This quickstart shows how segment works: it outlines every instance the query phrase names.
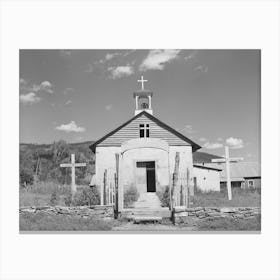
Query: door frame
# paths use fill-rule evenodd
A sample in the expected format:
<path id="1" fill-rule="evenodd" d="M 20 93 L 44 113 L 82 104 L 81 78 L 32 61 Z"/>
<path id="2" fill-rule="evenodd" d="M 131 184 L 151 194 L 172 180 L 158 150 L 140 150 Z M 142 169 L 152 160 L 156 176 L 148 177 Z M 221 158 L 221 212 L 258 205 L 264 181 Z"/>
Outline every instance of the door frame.
<path id="1" fill-rule="evenodd" d="M 157 170 L 158 160 L 156 159 L 145 158 L 143 159 L 133 159 L 133 166 L 134 166 L 133 170 L 134 184 L 137 189 L 136 175 L 137 163 L 138 162 L 147 162 L 151 161 L 155 162 L 155 186 L 156 190 L 158 189 L 158 185 L 157 181 L 158 183 L 157 176 Z"/>

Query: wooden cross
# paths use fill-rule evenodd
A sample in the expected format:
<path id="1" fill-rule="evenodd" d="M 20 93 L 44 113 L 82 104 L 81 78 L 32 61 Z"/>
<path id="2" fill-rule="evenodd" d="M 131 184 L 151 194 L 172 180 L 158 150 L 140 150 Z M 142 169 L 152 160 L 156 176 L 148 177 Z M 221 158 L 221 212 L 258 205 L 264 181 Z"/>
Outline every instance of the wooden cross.
<path id="1" fill-rule="evenodd" d="M 232 200 L 231 182 L 230 173 L 230 162 L 237 162 L 243 160 L 243 158 L 230 158 L 229 155 L 229 147 L 227 146 L 225 146 L 225 158 L 217 159 L 212 159 L 212 162 L 219 163 L 225 163 L 226 165 L 226 169 L 227 185 L 228 199 L 231 200 Z"/>
<path id="2" fill-rule="evenodd" d="M 142 90 L 144 90 L 144 83 L 148 81 L 149 80 L 144 80 L 143 76 L 141 76 L 141 80 L 137 80 L 137 82 L 141 83 Z"/>
<path id="3" fill-rule="evenodd" d="M 60 164 L 60 167 L 71 167 L 71 191 L 73 196 L 76 192 L 75 177 L 75 168 L 78 167 L 82 167 L 86 166 L 86 163 L 75 163 L 75 154 L 71 154 L 71 163 Z"/>

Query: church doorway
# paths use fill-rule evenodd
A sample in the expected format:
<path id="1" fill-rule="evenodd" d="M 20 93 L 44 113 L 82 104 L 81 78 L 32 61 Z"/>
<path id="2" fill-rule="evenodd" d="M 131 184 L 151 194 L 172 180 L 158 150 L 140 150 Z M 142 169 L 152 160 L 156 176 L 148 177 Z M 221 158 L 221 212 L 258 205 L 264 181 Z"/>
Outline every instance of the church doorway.
<path id="1" fill-rule="evenodd" d="M 142 181 L 145 185 L 144 189 L 145 187 L 146 192 L 155 192 L 156 190 L 156 185 L 155 166 L 155 161 L 145 161 L 141 162 L 137 162 L 136 165 L 138 172 L 137 171 L 138 177 L 138 181 Z M 141 177 L 143 178 L 139 178 L 139 174 Z"/>

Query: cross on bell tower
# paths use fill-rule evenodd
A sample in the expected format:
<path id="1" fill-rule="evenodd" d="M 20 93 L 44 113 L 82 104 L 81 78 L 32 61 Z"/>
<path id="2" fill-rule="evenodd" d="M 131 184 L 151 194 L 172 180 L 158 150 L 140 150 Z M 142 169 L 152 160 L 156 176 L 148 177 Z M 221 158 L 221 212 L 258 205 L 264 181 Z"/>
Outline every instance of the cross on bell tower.
<path id="1" fill-rule="evenodd" d="M 141 76 L 141 80 L 137 80 L 137 82 L 141 83 L 141 90 L 144 91 L 144 83 L 147 82 L 148 82 L 148 80 L 144 80 L 143 76 Z"/>
<path id="2" fill-rule="evenodd" d="M 153 94 L 153 92 L 145 89 L 144 87 L 144 83 L 149 81 L 147 79 L 146 81 L 142 75 L 140 80 L 137 80 L 137 82 L 141 83 L 141 90 L 134 92 L 135 103 L 136 105 L 135 111 L 135 115 L 139 114 L 140 112 L 145 111 L 152 115 L 153 113 L 151 105 L 151 101 Z"/>

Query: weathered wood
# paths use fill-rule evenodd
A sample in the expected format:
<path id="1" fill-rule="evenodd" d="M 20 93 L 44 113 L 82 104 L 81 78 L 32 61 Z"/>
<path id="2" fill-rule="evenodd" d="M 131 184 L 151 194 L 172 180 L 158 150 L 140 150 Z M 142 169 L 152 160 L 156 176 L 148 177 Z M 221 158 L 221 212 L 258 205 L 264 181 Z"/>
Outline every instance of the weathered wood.
<path id="1" fill-rule="evenodd" d="M 229 153 L 229 147 L 227 146 L 225 146 L 225 158 L 221 159 L 212 159 L 211 162 L 220 163 L 225 163 L 226 165 L 226 170 L 227 182 L 227 186 L 228 200 L 232 200 L 231 180 L 230 175 L 230 162 L 237 162 L 243 160 L 243 158 L 230 158 Z"/>
<path id="2" fill-rule="evenodd" d="M 115 155 L 116 162 L 116 166 L 115 181 L 115 214 L 116 212 L 118 216 L 118 193 L 119 187 L 118 183 L 119 167 L 119 155 L 117 152 Z"/>
<path id="3" fill-rule="evenodd" d="M 107 201 L 106 197 L 107 181 L 107 170 L 106 168 L 104 172 L 103 187 L 103 205 L 106 205 Z"/>
<path id="4" fill-rule="evenodd" d="M 139 138 L 139 124 L 145 123 L 149 124 L 150 130 L 150 138 L 156 138 L 161 139 L 167 141 L 169 145 L 180 146 L 185 146 L 187 143 L 174 134 L 162 127 L 145 116 L 141 116 L 134 120 L 107 138 L 97 145 L 100 146 L 121 146 L 123 142 L 127 141 L 131 139 Z"/>
<path id="5" fill-rule="evenodd" d="M 171 210 L 174 207 L 175 201 L 176 186 L 178 181 L 179 163 L 180 161 L 180 153 L 178 152 L 176 152 L 175 159 L 175 163 L 172 183 L 172 193 L 171 191 L 172 195 L 171 204 Z"/>
<path id="6" fill-rule="evenodd" d="M 72 196 L 74 196 L 77 190 L 76 188 L 75 179 L 75 168 L 78 167 L 82 167 L 86 166 L 86 163 L 75 163 L 75 154 L 71 154 L 71 163 L 68 163 L 60 164 L 60 167 L 71 167 L 71 190 Z"/>

